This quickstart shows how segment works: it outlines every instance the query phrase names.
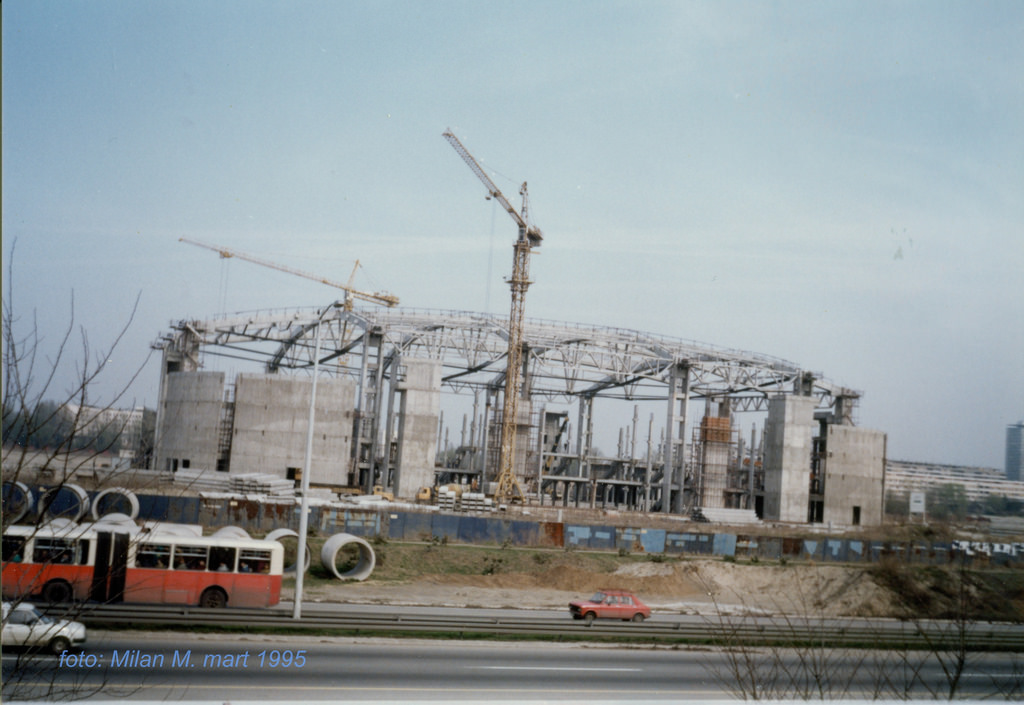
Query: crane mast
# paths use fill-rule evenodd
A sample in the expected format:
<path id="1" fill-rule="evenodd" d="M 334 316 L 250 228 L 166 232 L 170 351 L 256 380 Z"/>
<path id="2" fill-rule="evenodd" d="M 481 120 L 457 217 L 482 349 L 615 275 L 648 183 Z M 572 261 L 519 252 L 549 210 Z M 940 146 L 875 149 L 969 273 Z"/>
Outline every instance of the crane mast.
<path id="1" fill-rule="evenodd" d="M 352 299 L 356 298 L 390 307 L 398 305 L 399 299 L 392 295 L 382 292 L 371 293 L 357 290 L 351 286 L 355 273 L 354 269 L 348 283 L 344 284 L 313 274 L 223 247 L 204 243 L 186 238 L 181 236 L 180 241 L 217 252 L 221 258 L 235 258 L 305 278 L 343 290 L 346 294 L 344 307 L 347 311 L 352 311 Z M 357 259 L 356 268 L 360 265 Z"/>
<path id="2" fill-rule="evenodd" d="M 515 473 L 515 460 L 518 406 L 522 383 L 524 306 L 526 292 L 529 286 L 529 261 L 532 248 L 540 246 L 542 238 L 541 230 L 529 223 L 528 197 L 527 184 L 523 183 L 519 191 L 523 201 L 521 212 L 517 212 L 473 157 L 452 132 L 448 130 L 442 134 L 486 187 L 490 198 L 497 200 L 519 226 L 518 237 L 514 245 L 514 255 L 512 277 L 508 280 L 511 290 L 511 307 L 508 331 L 508 349 L 501 433 L 501 444 L 498 479 L 495 499 L 499 501 L 523 501 L 524 495 Z"/>

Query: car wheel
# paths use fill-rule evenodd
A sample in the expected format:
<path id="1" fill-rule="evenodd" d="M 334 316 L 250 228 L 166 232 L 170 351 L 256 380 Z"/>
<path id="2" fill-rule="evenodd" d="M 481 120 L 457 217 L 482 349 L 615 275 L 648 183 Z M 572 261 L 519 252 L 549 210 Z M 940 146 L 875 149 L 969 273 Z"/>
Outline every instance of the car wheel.
<path id="1" fill-rule="evenodd" d="M 199 606 L 210 608 L 222 608 L 226 606 L 227 602 L 227 596 L 223 590 L 219 588 L 214 587 L 205 589 L 200 597 Z"/>
<path id="2" fill-rule="evenodd" d="M 645 617 L 642 613 L 636 613 L 632 618 L 632 622 L 634 622 L 639 623 L 644 621 Z"/>
<path id="3" fill-rule="evenodd" d="M 47 583 L 44 587 L 42 592 L 42 596 L 45 601 L 51 603 L 59 603 L 70 602 L 73 596 L 73 591 L 70 584 L 63 580 L 54 580 Z"/>
<path id="4" fill-rule="evenodd" d="M 49 643 L 50 652 L 55 655 L 59 655 L 70 648 L 71 645 L 70 640 L 62 636 L 56 636 Z"/>
<path id="5" fill-rule="evenodd" d="M 594 621 L 596 617 L 595 613 L 591 612 L 587 612 L 583 618 L 587 627 L 591 626 Z"/>

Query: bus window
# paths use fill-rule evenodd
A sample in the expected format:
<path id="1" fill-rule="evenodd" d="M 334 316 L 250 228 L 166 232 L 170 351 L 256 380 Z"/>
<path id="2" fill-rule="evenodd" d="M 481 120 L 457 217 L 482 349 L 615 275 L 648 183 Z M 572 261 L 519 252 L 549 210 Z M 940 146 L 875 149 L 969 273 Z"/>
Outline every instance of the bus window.
<path id="1" fill-rule="evenodd" d="M 174 566 L 175 570 L 205 570 L 207 565 L 207 558 L 208 548 L 197 546 L 176 546 L 174 553 Z"/>
<path id="2" fill-rule="evenodd" d="M 74 560 L 75 542 L 70 540 L 55 538 L 49 538 L 37 537 L 34 542 L 33 563 L 68 564 L 72 564 Z"/>
<path id="3" fill-rule="evenodd" d="M 166 569 L 170 565 L 171 545 L 151 544 L 141 544 L 138 549 L 136 557 L 136 566 L 142 568 L 147 568 Z"/>
<path id="4" fill-rule="evenodd" d="M 248 573 L 269 573 L 270 567 L 271 552 L 268 550 L 253 550 L 242 550 L 239 562 L 239 572 Z"/>
<path id="5" fill-rule="evenodd" d="M 208 565 L 208 570 L 222 572 L 235 572 L 236 548 L 215 546 L 210 548 L 210 559 Z"/>
<path id="6" fill-rule="evenodd" d="M 16 536 L 4 536 L 2 540 L 2 560 L 5 562 L 23 562 L 25 554 L 24 550 L 27 539 Z"/>

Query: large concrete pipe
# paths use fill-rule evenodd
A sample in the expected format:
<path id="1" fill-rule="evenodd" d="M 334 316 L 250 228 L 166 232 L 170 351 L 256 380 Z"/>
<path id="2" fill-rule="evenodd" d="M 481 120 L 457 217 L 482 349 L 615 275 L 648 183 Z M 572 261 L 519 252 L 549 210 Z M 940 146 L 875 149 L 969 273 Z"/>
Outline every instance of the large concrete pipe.
<path id="1" fill-rule="evenodd" d="M 360 537 L 345 533 L 332 535 L 324 544 L 321 553 L 323 567 L 339 579 L 363 581 L 369 577 L 375 566 L 375 555 L 370 544 Z M 346 569 L 340 573 L 337 563 L 338 554 L 344 547 L 354 547 L 358 554 L 353 566 L 346 565 Z"/>
<path id="2" fill-rule="evenodd" d="M 133 534 L 138 533 L 139 529 L 133 518 L 125 514 L 114 512 L 105 514 L 92 524 L 93 529 L 99 531 L 111 531 L 117 533 L 126 533 Z"/>
<path id="3" fill-rule="evenodd" d="M 88 511 L 90 503 L 88 493 L 81 487 L 74 484 L 66 484 L 45 490 L 39 497 L 37 508 L 38 514 L 46 519 L 66 518 L 72 521 L 79 521 Z"/>
<path id="4" fill-rule="evenodd" d="M 219 529 L 211 535 L 212 537 L 219 538 L 237 540 L 247 540 L 251 538 L 249 534 L 243 528 L 236 526 L 226 526 Z"/>
<path id="5" fill-rule="evenodd" d="M 117 513 L 127 515 L 133 520 L 139 516 L 139 500 L 133 491 L 123 488 L 109 488 L 103 490 L 94 496 L 92 503 L 91 512 L 92 517 L 97 520 L 112 513 Z"/>
<path id="6" fill-rule="evenodd" d="M 265 540 L 272 540 L 281 542 L 282 538 L 293 538 L 298 539 L 298 533 L 293 530 L 285 528 L 280 528 L 270 532 L 265 536 Z M 311 563 L 311 552 L 307 543 L 305 548 L 304 573 L 308 571 Z M 297 565 L 294 563 L 284 568 L 284 574 L 295 574 Z M 296 548 L 296 557 L 297 559 L 298 553 Z"/>
<path id="7" fill-rule="evenodd" d="M 2 510 L 7 524 L 14 524 L 23 519 L 31 511 L 33 503 L 33 497 L 31 489 L 24 483 L 19 481 L 4 481 L 2 487 Z"/>

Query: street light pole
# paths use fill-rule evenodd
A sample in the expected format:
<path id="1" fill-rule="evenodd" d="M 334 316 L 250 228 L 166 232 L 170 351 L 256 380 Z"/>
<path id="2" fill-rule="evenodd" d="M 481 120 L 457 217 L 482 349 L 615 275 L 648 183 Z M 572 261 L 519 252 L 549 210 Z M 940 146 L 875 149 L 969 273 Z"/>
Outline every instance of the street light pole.
<path id="1" fill-rule="evenodd" d="M 308 528 L 309 496 L 309 481 L 311 470 L 312 447 L 314 433 L 315 411 L 317 384 L 321 343 L 321 328 L 324 318 L 328 312 L 343 305 L 339 300 L 321 311 L 317 319 L 313 363 L 313 371 L 306 443 L 304 460 L 301 479 L 301 503 L 296 564 L 296 575 L 293 619 L 300 620 L 304 577 L 307 567 L 305 563 Z"/>

